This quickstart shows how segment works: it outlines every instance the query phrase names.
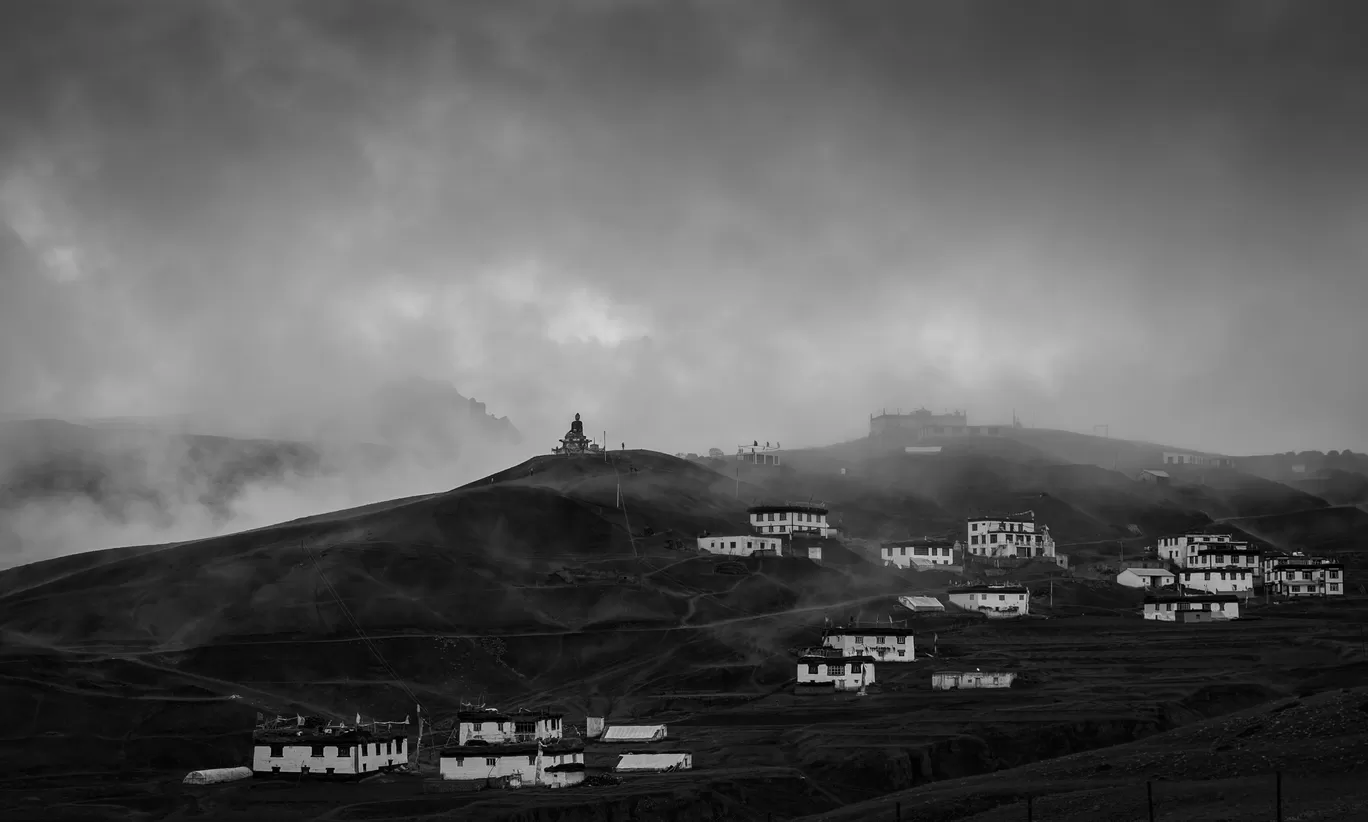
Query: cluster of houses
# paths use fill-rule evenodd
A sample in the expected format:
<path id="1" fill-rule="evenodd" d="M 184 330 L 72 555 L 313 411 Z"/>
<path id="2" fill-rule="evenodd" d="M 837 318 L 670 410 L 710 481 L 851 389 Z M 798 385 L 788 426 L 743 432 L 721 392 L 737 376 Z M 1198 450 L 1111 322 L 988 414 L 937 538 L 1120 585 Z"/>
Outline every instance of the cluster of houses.
<path id="1" fill-rule="evenodd" d="M 881 557 L 885 566 L 922 569 L 943 566 L 961 566 L 965 555 L 991 560 L 1046 559 L 1067 568 L 1067 557 L 1057 553 L 1055 542 L 1050 534 L 1048 526 L 1037 522 L 1033 510 L 1007 515 L 981 515 L 966 519 L 963 539 L 925 537 L 906 541 L 884 543 L 881 548 Z"/>
<path id="2" fill-rule="evenodd" d="M 560 788 L 579 784 L 585 781 L 585 738 L 565 734 L 563 714 L 544 710 L 503 711 L 477 708 L 459 711 L 450 737 L 438 753 L 439 780 L 481 786 Z M 356 723 L 319 722 L 306 717 L 260 719 L 253 735 L 252 775 L 287 775 L 297 778 L 349 780 L 408 767 L 411 751 L 408 721 L 362 723 L 358 715 Z M 592 717 L 587 720 L 585 737 L 605 743 L 643 746 L 619 754 L 614 772 L 657 772 L 692 769 L 692 752 L 653 749 L 651 745 L 665 741 L 668 735 L 664 725 L 605 727 L 602 717 Z"/>
<path id="3" fill-rule="evenodd" d="M 1347 590 L 1343 563 L 1327 558 L 1275 551 L 1264 551 L 1228 534 L 1185 534 L 1161 538 L 1156 547 L 1157 559 L 1164 567 L 1127 567 L 1115 577 L 1119 584 L 1155 592 L 1146 598 L 1144 615 L 1148 619 L 1176 621 L 1202 621 L 1211 619 L 1238 618 L 1241 600 L 1256 594 L 1256 588 L 1271 596 L 1295 598 L 1343 596 Z"/>
<path id="4" fill-rule="evenodd" d="M 748 509 L 751 530 L 750 534 L 716 535 L 706 533 L 697 537 L 697 549 L 701 552 L 733 556 L 784 556 L 786 551 L 820 562 L 822 558 L 821 544 L 810 544 L 795 548 L 794 537 L 823 539 L 831 537 L 836 533 L 835 527 L 828 521 L 829 509 L 823 504 L 810 501 L 755 505 Z"/>

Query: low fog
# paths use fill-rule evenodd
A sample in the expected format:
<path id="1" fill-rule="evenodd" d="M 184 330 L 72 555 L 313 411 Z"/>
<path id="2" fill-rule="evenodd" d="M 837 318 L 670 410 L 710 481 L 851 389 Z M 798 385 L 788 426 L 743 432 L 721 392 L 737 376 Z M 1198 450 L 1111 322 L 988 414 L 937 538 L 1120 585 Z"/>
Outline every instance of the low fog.
<path id="1" fill-rule="evenodd" d="M 7 3 L 0 45 L 0 408 L 7 419 L 154 421 L 165 437 L 130 469 L 166 503 L 132 499 L 116 512 L 52 488 L 0 524 L 0 536 L 33 557 L 113 545 L 195 538 L 392 497 L 444 490 L 552 448 L 576 412 L 611 445 L 700 453 L 758 439 L 813 446 L 861 437 L 878 408 L 966 408 L 973 423 L 1063 428 L 1234 454 L 1368 448 L 1367 326 L 1366 59 L 1355 34 L 1368 26 L 1361 4 L 1308 2 L 889 2 L 570 0 L 563 2 L 29 2 Z M 309 441 L 319 464 L 249 477 L 227 503 L 204 504 L 216 475 L 183 456 L 183 432 Z M 504 439 L 502 423 L 411 435 L 405 423 L 377 427 L 373 410 L 392 398 L 385 420 L 435 405 L 394 388 L 416 379 L 479 401 L 521 435 Z M 367 441 L 391 449 L 380 464 L 354 450 Z"/>

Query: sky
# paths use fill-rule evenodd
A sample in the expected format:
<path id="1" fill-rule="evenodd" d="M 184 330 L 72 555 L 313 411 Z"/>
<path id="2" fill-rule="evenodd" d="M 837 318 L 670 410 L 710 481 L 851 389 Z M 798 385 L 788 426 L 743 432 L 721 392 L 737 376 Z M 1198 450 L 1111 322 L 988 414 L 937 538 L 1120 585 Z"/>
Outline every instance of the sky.
<path id="1" fill-rule="evenodd" d="M 967 408 L 971 423 L 1023 422 L 1230 453 L 1368 448 L 1368 168 L 1368 54 L 1360 47 L 1368 10 L 1361 2 L 829 2 L 586 0 L 419 2 L 40 2 L 7 2 L 0 37 L 0 414 L 63 417 L 194 414 L 265 425 L 332 414 L 393 379 L 419 377 L 448 383 L 517 425 L 531 454 L 548 450 L 581 412 L 586 430 L 619 446 L 700 452 L 754 440 L 814 446 L 863 436 L 878 409 Z"/>

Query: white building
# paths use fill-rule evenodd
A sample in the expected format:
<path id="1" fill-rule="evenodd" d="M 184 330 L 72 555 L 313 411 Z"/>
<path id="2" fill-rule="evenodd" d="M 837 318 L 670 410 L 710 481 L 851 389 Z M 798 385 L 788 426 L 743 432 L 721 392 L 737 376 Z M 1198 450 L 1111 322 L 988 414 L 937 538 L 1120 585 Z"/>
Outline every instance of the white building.
<path id="1" fill-rule="evenodd" d="M 1222 456 L 1201 454 L 1190 452 L 1175 452 L 1166 451 L 1162 452 L 1163 465 L 1197 465 L 1211 467 L 1232 467 L 1234 462 L 1231 458 Z"/>
<path id="2" fill-rule="evenodd" d="M 1272 585 L 1274 593 L 1279 596 L 1299 597 L 1316 596 L 1343 596 L 1345 592 L 1345 572 L 1343 564 L 1318 559 L 1316 563 L 1285 564 L 1274 566 L 1271 576 L 1267 578 L 1266 585 Z"/>
<path id="3" fill-rule="evenodd" d="M 875 682 L 875 657 L 864 655 L 848 656 L 829 648 L 814 648 L 807 651 L 797 660 L 797 682 L 800 688 L 828 687 L 835 692 L 858 691 Z"/>
<path id="4" fill-rule="evenodd" d="M 1262 568 L 1260 562 L 1261 552 L 1244 542 L 1230 542 L 1224 543 L 1188 545 L 1183 567 L 1196 570 L 1232 568 L 1251 571 L 1256 579 L 1262 576 Z"/>
<path id="5" fill-rule="evenodd" d="M 1232 594 L 1211 594 L 1195 596 L 1169 595 L 1155 595 L 1147 596 L 1144 601 L 1144 619 L 1163 621 L 1181 621 L 1187 612 L 1205 612 L 1215 619 L 1239 619 L 1240 598 Z"/>
<path id="6" fill-rule="evenodd" d="M 1136 588 L 1159 588 L 1173 585 L 1175 581 L 1175 575 L 1168 570 L 1151 568 L 1127 568 L 1117 575 L 1117 582 L 1124 586 Z"/>
<path id="7" fill-rule="evenodd" d="M 1255 570 L 1247 568 L 1226 567 L 1221 569 L 1205 570 L 1184 569 L 1178 572 L 1178 583 L 1185 588 L 1202 591 L 1213 594 L 1222 593 L 1241 593 L 1247 596 L 1253 594 Z"/>
<path id="8" fill-rule="evenodd" d="M 254 732 L 252 771 L 259 774 L 291 774 L 313 778 L 355 778 L 409 763 L 409 745 L 406 730 L 380 730 L 343 726 L 309 726 L 297 725 L 258 729 Z"/>
<path id="9" fill-rule="evenodd" d="M 1050 537 L 1048 526 L 1037 526 L 1033 510 L 1016 514 L 975 517 L 968 520 L 965 548 L 971 555 L 987 557 L 1012 558 L 1043 557 L 1056 558 L 1055 541 Z"/>
<path id="10" fill-rule="evenodd" d="M 932 688 L 938 690 L 962 689 L 971 688 L 1010 688 L 1017 675 L 1012 672 L 984 672 L 977 670 L 973 672 L 945 671 L 934 673 L 932 679 Z"/>
<path id="11" fill-rule="evenodd" d="M 458 712 L 457 745 L 442 749 L 439 760 L 439 773 L 443 780 L 473 780 L 510 779 L 527 786 L 561 787 L 582 782 L 584 778 L 583 740 L 563 737 L 562 715 L 546 711 L 524 711 L 508 713 L 492 710 L 471 710 Z"/>
<path id="12" fill-rule="evenodd" d="M 1001 586 L 977 585 L 950 589 L 947 593 L 950 603 L 966 610 L 983 613 L 990 617 L 1019 617 L 1029 614 L 1030 598 L 1029 588 L 1021 586 Z"/>
<path id="13" fill-rule="evenodd" d="M 753 535 L 729 536 L 714 536 L 710 535 L 697 540 L 699 550 L 707 553 L 741 556 L 749 556 L 757 552 L 767 552 L 782 556 L 782 539 L 777 537 L 761 537 Z"/>
<path id="14" fill-rule="evenodd" d="M 856 657 L 869 656 L 880 662 L 911 662 L 915 660 L 914 630 L 908 627 L 885 624 L 876 625 L 828 627 L 823 632 L 823 647 L 836 651 L 846 657 Z"/>
<path id="15" fill-rule="evenodd" d="M 692 754 L 688 752 L 630 752 L 622 754 L 614 768 L 614 772 L 663 772 L 692 769 Z"/>
<path id="16" fill-rule="evenodd" d="M 801 534 L 828 537 L 834 530 L 827 521 L 829 510 L 824 506 L 815 504 L 791 502 L 771 505 L 757 505 L 748 509 L 751 524 L 759 534 Z"/>
<path id="17" fill-rule="evenodd" d="M 772 446 L 767 442 L 763 445 L 759 444 L 757 440 L 750 445 L 739 445 L 735 460 L 756 465 L 764 465 L 777 466 L 781 464 L 781 454 L 777 442 Z"/>
<path id="18" fill-rule="evenodd" d="M 921 539 L 886 543 L 881 548 L 881 555 L 884 566 L 895 566 L 900 568 L 919 567 L 946 566 L 954 564 L 954 541 L 925 537 Z"/>
<path id="19" fill-rule="evenodd" d="M 1168 472 L 1160 470 L 1151 470 L 1147 469 L 1141 471 L 1137 478 L 1140 482 L 1165 486 L 1171 484 L 1171 478 Z"/>
<path id="20" fill-rule="evenodd" d="M 655 742 L 663 740 L 667 737 L 667 729 L 664 724 L 657 725 L 621 726 L 617 725 L 609 726 L 600 738 L 603 742 L 626 743 L 632 743 Z"/>
<path id="21" fill-rule="evenodd" d="M 1248 547 L 1248 543 L 1236 542 L 1230 534 L 1208 534 L 1190 533 L 1182 535 L 1159 538 L 1156 550 L 1157 555 L 1162 559 L 1180 566 L 1186 565 L 1190 553 L 1195 554 L 1200 548 L 1215 546 Z"/>

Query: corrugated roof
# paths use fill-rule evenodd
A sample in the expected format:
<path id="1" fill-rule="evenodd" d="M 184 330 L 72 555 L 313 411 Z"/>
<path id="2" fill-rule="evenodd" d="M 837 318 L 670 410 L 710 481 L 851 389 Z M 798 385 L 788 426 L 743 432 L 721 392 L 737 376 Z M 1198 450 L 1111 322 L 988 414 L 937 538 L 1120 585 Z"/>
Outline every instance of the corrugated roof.
<path id="1" fill-rule="evenodd" d="M 621 756 L 614 769 L 618 771 L 635 770 L 661 771 L 688 767 L 688 755 L 684 753 L 628 753 Z"/>
<path id="2" fill-rule="evenodd" d="M 638 741 L 651 741 L 666 738 L 666 725 L 622 726 L 610 726 L 601 737 L 603 741 L 627 742 Z"/>
<path id="3" fill-rule="evenodd" d="M 899 596 L 899 603 L 911 610 L 939 610 L 943 611 L 946 607 L 937 598 L 929 596 Z"/>
<path id="4" fill-rule="evenodd" d="M 1140 576 L 1173 576 L 1173 572 L 1164 569 L 1150 568 L 1128 568 L 1124 570 Z"/>

